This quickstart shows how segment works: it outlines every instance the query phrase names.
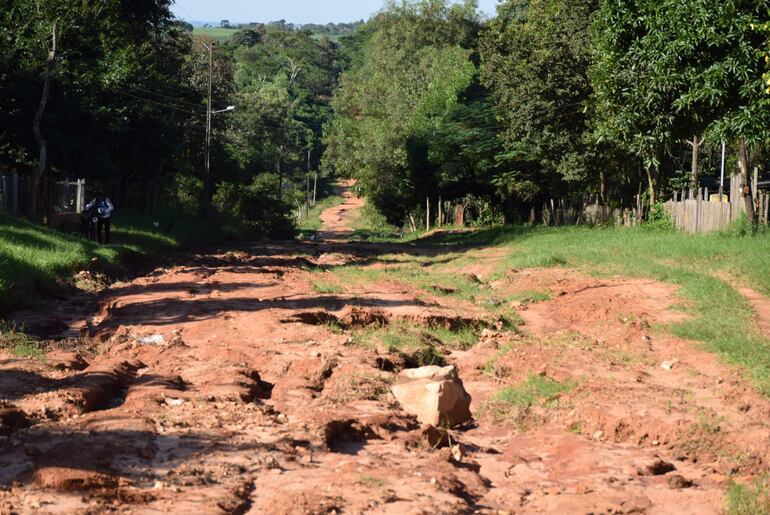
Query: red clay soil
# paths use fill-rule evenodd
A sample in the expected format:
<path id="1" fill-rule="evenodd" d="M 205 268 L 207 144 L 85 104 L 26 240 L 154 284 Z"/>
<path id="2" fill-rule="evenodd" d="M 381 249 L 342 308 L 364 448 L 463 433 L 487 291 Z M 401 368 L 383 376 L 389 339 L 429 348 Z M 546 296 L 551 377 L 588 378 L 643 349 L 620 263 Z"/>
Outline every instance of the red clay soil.
<path id="1" fill-rule="evenodd" d="M 317 236 L 318 240 L 343 240 L 348 238 L 354 233 L 351 225 L 352 219 L 356 216 L 356 212 L 362 208 L 365 202 L 364 198 L 356 196 L 352 191 L 355 181 L 351 180 L 339 181 L 335 186 L 336 194 L 344 198 L 344 203 L 324 211 L 320 216 L 322 224 Z"/>
<path id="2" fill-rule="evenodd" d="M 770 442 L 770 402 L 750 388 L 737 372 L 694 344 L 674 338 L 655 327 L 683 318 L 670 307 L 677 302 L 676 291 L 670 286 L 637 279 L 595 279 L 558 269 L 515 272 L 490 287 L 501 295 L 536 289 L 550 292 L 553 301 L 519 306 L 525 322 L 521 332 L 478 328 L 479 342 L 472 350 L 447 352 L 473 398 L 474 422 L 449 433 L 462 450 L 432 449 L 415 418 L 403 412 L 387 393 L 397 371 L 383 365 L 397 359 L 353 342 L 354 327 L 387 324 L 399 317 L 416 326 L 486 319 L 489 313 L 464 301 L 445 302 L 396 281 L 352 285 L 342 294 L 318 294 L 312 285 L 335 263 L 392 266 L 379 256 L 393 247 L 344 244 L 287 243 L 256 246 L 235 252 L 202 256 L 103 291 L 93 312 L 70 327 L 90 337 L 77 342 L 80 352 L 58 350 L 42 361 L 0 355 L 0 512 L 5 513 L 635 513 L 719 513 L 725 508 L 724 493 L 730 480 L 749 481 L 767 470 Z M 532 374 L 575 385 L 573 389 L 527 407 L 506 406 L 493 398 L 498 391 L 527 379 Z M 398 246 L 409 254 L 431 250 Z"/>

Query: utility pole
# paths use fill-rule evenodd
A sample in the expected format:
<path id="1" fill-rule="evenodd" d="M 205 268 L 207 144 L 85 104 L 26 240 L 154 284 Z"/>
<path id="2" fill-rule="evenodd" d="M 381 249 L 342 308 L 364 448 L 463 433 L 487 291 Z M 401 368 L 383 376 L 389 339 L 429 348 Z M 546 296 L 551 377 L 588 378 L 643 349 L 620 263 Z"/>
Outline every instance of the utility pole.
<path id="1" fill-rule="evenodd" d="M 311 151 L 308 147 L 307 156 L 307 162 L 306 185 L 306 194 L 305 211 L 306 217 L 309 216 L 310 198 L 310 169 Z"/>
<path id="2" fill-rule="evenodd" d="M 720 182 L 719 197 L 719 202 L 723 202 L 724 184 L 725 165 L 726 151 L 726 144 L 723 140 L 722 145 L 721 168 Z"/>
<path id="3" fill-rule="evenodd" d="M 213 73 L 213 40 L 210 45 L 202 44 L 209 50 L 209 65 L 208 88 L 207 116 L 206 125 L 205 152 L 205 168 L 204 181 L 205 205 L 208 205 L 211 199 L 210 172 L 210 150 L 211 138 L 212 116 L 212 95 Z"/>

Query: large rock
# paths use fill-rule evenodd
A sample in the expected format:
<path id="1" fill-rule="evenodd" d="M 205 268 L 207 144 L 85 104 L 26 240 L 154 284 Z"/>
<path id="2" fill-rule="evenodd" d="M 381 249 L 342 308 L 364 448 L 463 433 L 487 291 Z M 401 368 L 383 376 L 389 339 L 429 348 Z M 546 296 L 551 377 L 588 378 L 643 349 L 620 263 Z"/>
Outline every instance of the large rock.
<path id="1" fill-rule="evenodd" d="M 434 365 L 420 368 L 403 370 L 399 375 L 396 383 L 392 388 L 393 394 L 404 410 L 416 416 L 421 423 L 440 427 L 453 427 L 471 419 L 470 407 L 471 396 L 466 392 L 454 366 L 440 367 Z"/>

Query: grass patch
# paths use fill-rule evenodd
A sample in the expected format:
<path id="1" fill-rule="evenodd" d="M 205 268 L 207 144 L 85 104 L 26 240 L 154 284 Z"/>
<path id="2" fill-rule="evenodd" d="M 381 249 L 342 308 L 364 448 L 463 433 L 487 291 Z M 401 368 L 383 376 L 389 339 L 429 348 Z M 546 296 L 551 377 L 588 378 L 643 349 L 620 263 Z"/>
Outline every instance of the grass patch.
<path id="1" fill-rule="evenodd" d="M 112 245 L 100 246 L 77 235 L 54 230 L 20 219 L 0 216 L 0 312 L 24 305 L 34 304 L 57 287 L 57 282 L 69 280 L 74 273 L 87 267 L 95 259 L 101 267 L 112 267 L 179 249 L 185 246 L 221 243 L 239 236 L 235 229 L 213 221 L 203 221 L 185 214 L 169 212 L 155 216 L 151 216 L 128 210 L 116 211 L 113 221 Z M 154 228 L 154 222 L 158 222 L 159 229 Z"/>
<path id="2" fill-rule="evenodd" d="M 741 237 L 722 234 L 688 235 L 670 231 L 652 231 L 641 228 L 587 228 L 573 227 L 551 228 L 522 226 L 505 229 L 498 228 L 481 231 L 476 234 L 446 235 L 428 239 L 433 243 L 467 246 L 495 244 L 511 251 L 493 278 L 501 278 L 511 269 L 550 266 L 565 266 L 598 276 L 619 275 L 650 278 L 678 286 L 684 302 L 679 307 L 692 317 L 684 322 L 673 324 L 665 328 L 678 336 L 702 342 L 705 350 L 717 353 L 728 363 L 744 367 L 750 380 L 764 395 L 770 395 L 770 340 L 758 331 L 751 308 L 746 299 L 720 277 L 728 275 L 739 283 L 747 285 L 766 295 L 770 295 L 770 237 L 767 233 Z"/>
<path id="3" fill-rule="evenodd" d="M 551 405 L 556 402 L 561 394 L 570 392 L 576 388 L 579 383 L 575 380 L 571 379 L 561 383 L 551 378 L 534 374 L 529 376 L 527 380 L 515 386 L 506 388 L 502 390 L 496 395 L 495 400 L 500 402 L 518 407 L 529 407 L 538 405 L 545 406 Z"/>
<path id="4" fill-rule="evenodd" d="M 44 352 L 39 343 L 24 333 L 23 329 L 0 322 L 0 348 L 7 350 L 14 356 L 22 358 L 31 358 L 40 359 L 44 356 Z"/>
<path id="5" fill-rule="evenodd" d="M 353 235 L 351 239 L 355 240 L 381 242 L 392 242 L 401 240 L 399 229 L 388 223 L 384 216 L 373 206 L 367 202 L 362 208 L 355 213 L 351 220 L 351 227 L 353 230 Z M 410 239 L 414 239 L 420 236 L 414 233 Z"/>
<path id="6" fill-rule="evenodd" d="M 729 515 L 742 515 L 746 514 L 759 515 L 770 515 L 770 482 L 767 476 L 765 476 L 756 480 L 752 485 L 748 486 L 740 485 L 734 482 L 729 485 L 727 492 L 727 502 L 728 506 L 727 510 Z"/>
<path id="7" fill-rule="evenodd" d="M 518 302 L 525 305 L 551 300 L 552 297 L 550 293 L 541 291 L 531 290 L 527 291 L 517 292 L 509 296 L 506 300 L 510 302 Z"/>
<path id="8" fill-rule="evenodd" d="M 388 482 L 384 479 L 369 475 L 364 474 L 359 477 L 358 483 L 366 487 L 384 487 Z"/>
<path id="9" fill-rule="evenodd" d="M 312 285 L 314 292 L 321 294 L 338 294 L 343 292 L 345 290 L 339 285 L 334 283 L 321 281 L 313 281 Z"/>
<path id="10" fill-rule="evenodd" d="M 446 365 L 445 354 L 445 349 L 468 349 L 474 346 L 478 341 L 478 336 L 472 328 L 466 327 L 456 331 L 452 331 L 442 328 L 428 328 L 415 326 L 404 322 L 393 322 L 386 326 L 380 327 L 370 327 L 353 332 L 353 343 L 371 348 L 383 348 L 392 353 L 399 354 L 410 367 L 418 367 L 434 365 L 442 366 Z"/>

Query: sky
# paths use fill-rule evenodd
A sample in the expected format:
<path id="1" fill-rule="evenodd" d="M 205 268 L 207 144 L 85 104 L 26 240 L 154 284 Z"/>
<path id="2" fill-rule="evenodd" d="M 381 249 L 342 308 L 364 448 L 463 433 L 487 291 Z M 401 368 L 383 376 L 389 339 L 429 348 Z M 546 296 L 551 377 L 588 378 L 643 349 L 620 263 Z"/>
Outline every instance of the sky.
<path id="1" fill-rule="evenodd" d="M 226 19 L 233 23 L 265 22 L 283 19 L 291 23 L 319 23 L 355 21 L 368 18 L 382 7 L 384 0 L 209 0 L 176 0 L 173 11 L 178 18 L 192 22 L 218 22 Z M 498 0 L 479 0 L 480 9 L 489 16 L 494 14 Z"/>

